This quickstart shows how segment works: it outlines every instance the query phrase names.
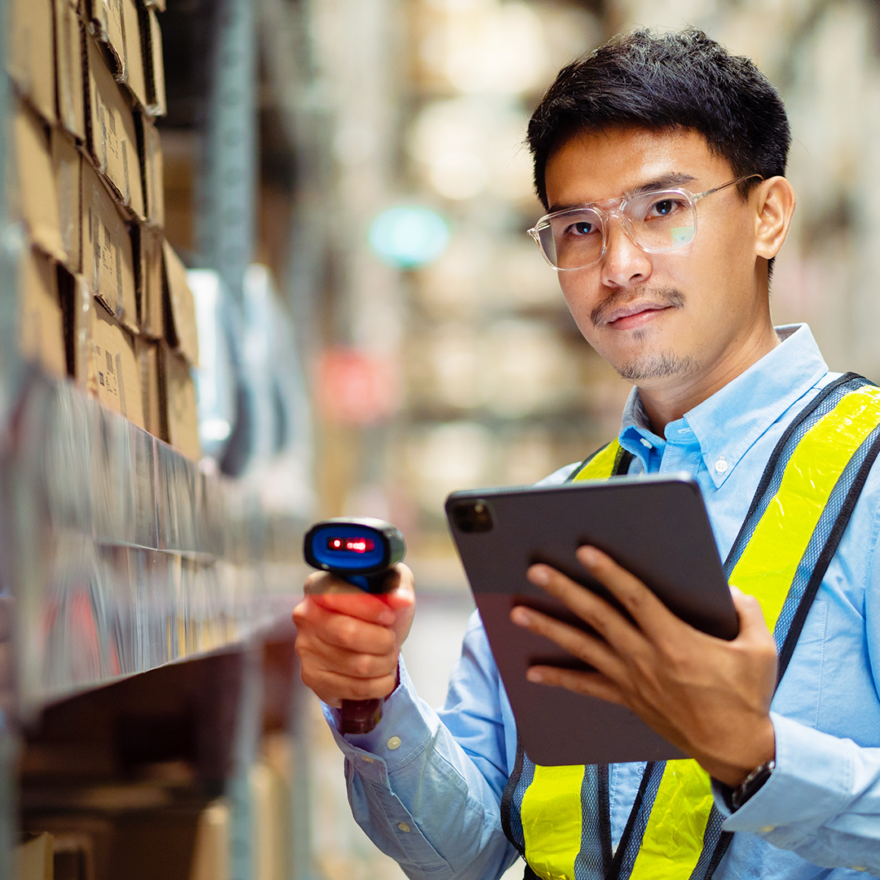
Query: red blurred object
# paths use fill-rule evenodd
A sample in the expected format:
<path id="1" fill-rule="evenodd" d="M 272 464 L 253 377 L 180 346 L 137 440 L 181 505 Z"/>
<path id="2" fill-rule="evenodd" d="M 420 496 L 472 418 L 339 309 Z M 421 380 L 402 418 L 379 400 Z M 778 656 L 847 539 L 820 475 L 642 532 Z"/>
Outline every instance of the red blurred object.
<path id="1" fill-rule="evenodd" d="M 321 408 L 328 420 L 340 424 L 366 425 L 378 422 L 394 414 L 399 406 L 398 380 L 397 372 L 391 359 L 361 352 L 348 348 L 339 347 L 326 350 L 321 360 L 318 377 L 318 397 Z"/>

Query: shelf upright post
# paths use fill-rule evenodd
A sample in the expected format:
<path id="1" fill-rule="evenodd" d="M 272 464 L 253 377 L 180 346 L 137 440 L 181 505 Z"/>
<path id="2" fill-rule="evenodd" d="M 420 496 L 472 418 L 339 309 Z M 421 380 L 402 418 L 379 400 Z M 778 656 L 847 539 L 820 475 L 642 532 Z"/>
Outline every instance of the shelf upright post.
<path id="1" fill-rule="evenodd" d="M 197 185 L 197 245 L 203 266 L 217 270 L 234 300 L 242 306 L 244 273 L 252 258 L 255 233 L 255 195 L 257 176 L 257 68 L 255 0 L 218 0 L 212 4 L 204 4 L 205 13 L 211 16 L 211 41 L 207 48 L 208 76 L 207 100 L 204 109 L 202 149 L 203 161 Z"/>

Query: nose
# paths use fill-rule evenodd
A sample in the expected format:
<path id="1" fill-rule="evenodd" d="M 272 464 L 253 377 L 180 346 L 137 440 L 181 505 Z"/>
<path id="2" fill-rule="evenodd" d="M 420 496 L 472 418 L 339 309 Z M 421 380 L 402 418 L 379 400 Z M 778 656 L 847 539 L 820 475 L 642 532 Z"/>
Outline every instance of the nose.
<path id="1" fill-rule="evenodd" d="M 646 282 L 652 271 L 651 255 L 636 244 L 629 233 L 622 218 L 618 215 L 610 217 L 606 225 L 606 247 L 601 263 L 601 277 L 604 284 L 611 287 L 624 288 Z"/>

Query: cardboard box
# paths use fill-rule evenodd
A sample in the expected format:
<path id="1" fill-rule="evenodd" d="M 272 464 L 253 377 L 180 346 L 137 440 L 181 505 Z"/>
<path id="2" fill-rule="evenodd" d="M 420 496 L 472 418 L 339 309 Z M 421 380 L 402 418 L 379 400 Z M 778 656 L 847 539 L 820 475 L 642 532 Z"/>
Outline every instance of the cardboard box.
<path id="1" fill-rule="evenodd" d="M 82 174 L 81 194 L 82 202 L 82 272 L 94 293 L 111 313 L 133 331 L 138 330 L 133 249 L 129 229 L 109 191 L 102 180 L 86 160 L 81 164 Z"/>
<path id="2" fill-rule="evenodd" d="M 55 0 L 56 52 L 55 56 L 57 84 L 58 122 L 62 126 L 81 143 L 86 140 L 86 113 L 83 68 L 84 34 L 81 22 L 77 14 L 76 4 L 66 0 Z"/>
<path id="3" fill-rule="evenodd" d="M 172 348 L 192 366 L 198 366 L 198 336 L 194 297 L 187 281 L 185 266 L 166 240 L 164 244 L 165 287 L 165 318 L 166 338 Z"/>
<path id="4" fill-rule="evenodd" d="M 53 0 L 11 0 L 6 9 L 8 28 L 6 32 L 6 68 L 18 90 L 47 122 L 54 123 L 56 115 L 55 72 L 55 53 L 53 19 Z"/>
<path id="5" fill-rule="evenodd" d="M 56 264 L 49 258 L 26 243 L 22 248 L 18 261 L 19 339 L 20 350 L 23 358 L 37 364 L 48 374 L 60 377 L 67 376 L 67 361 L 65 349 L 64 318 L 59 298 Z"/>
<path id="6" fill-rule="evenodd" d="M 82 271 L 82 200 L 81 196 L 82 174 L 82 157 L 69 135 L 59 128 L 54 128 L 51 134 L 51 152 L 58 207 L 60 233 L 64 256 L 61 261 L 71 272 L 78 273 Z"/>
<path id="7" fill-rule="evenodd" d="M 14 101 L 14 109 L 12 147 L 12 173 L 8 175 L 10 182 L 10 214 L 12 218 L 23 223 L 31 242 L 55 258 L 62 259 L 66 256 L 60 228 L 58 203 L 48 131 L 44 123 L 30 108 L 20 101 Z"/>
<path id="8" fill-rule="evenodd" d="M 140 170 L 137 135 L 132 107 L 126 95 L 117 84 L 94 40 L 87 38 L 88 98 L 87 118 L 88 148 L 96 167 L 105 177 L 121 203 L 137 217 L 144 218 L 144 202 Z"/>
<path id="9" fill-rule="evenodd" d="M 80 337 L 87 336 L 85 390 L 109 408 L 121 414 L 139 427 L 145 428 L 145 423 L 139 365 L 135 349 L 134 337 L 107 312 L 100 303 L 95 300 L 85 316 L 86 330 Z"/>
<path id="10" fill-rule="evenodd" d="M 160 134 L 152 121 L 141 113 L 136 117 L 139 127 L 139 150 L 141 158 L 142 182 L 146 206 L 147 219 L 150 224 L 160 229 L 164 228 L 165 220 L 164 189 L 164 164 Z"/>
<path id="11" fill-rule="evenodd" d="M 51 834 L 44 833 L 27 833 L 22 835 L 22 841 L 15 847 L 14 862 L 15 877 L 19 880 L 53 880 L 53 839 Z"/>
<path id="12" fill-rule="evenodd" d="M 123 76 L 125 68 L 126 48 L 126 24 L 122 0 L 88 0 L 88 10 L 89 30 L 104 47 L 108 58 L 108 66 L 112 71 L 114 75 Z"/>
<path id="13" fill-rule="evenodd" d="M 139 366 L 145 427 L 147 431 L 155 437 L 162 438 L 163 424 L 162 405 L 160 389 L 159 362 L 159 342 L 138 337 L 135 340 L 135 349 Z"/>
<path id="14" fill-rule="evenodd" d="M 141 23 L 142 34 L 144 42 L 143 53 L 148 100 L 146 109 L 150 116 L 165 116 L 167 111 L 161 29 L 154 9 L 143 7 L 141 13 L 142 18 Z"/>
<path id="15" fill-rule="evenodd" d="M 161 339 L 165 337 L 165 317 L 163 301 L 164 291 L 164 243 L 162 235 L 157 231 L 141 225 L 138 229 L 138 255 L 138 313 L 140 332 L 151 339 Z"/>
<path id="16" fill-rule="evenodd" d="M 120 0 L 125 28 L 125 69 L 122 77 L 117 77 L 117 81 L 125 85 L 141 107 L 146 107 L 149 99 L 143 55 L 143 49 L 144 41 L 141 34 L 141 22 L 142 18 L 137 0 Z"/>
<path id="17" fill-rule="evenodd" d="M 198 427 L 197 400 L 195 386 L 189 364 L 169 347 L 168 343 L 162 343 L 160 349 L 160 366 L 161 392 L 164 403 L 165 422 L 163 428 L 163 438 L 174 448 L 182 454 L 193 460 L 200 460 L 201 454 Z"/>

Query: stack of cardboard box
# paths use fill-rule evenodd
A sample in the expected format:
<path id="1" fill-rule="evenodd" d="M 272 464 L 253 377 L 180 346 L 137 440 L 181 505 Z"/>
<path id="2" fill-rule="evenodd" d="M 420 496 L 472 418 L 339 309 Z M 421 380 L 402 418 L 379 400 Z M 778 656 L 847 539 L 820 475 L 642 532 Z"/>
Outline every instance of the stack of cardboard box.
<path id="1" fill-rule="evenodd" d="M 6 47 L 7 67 L 12 83 L 9 168 L 11 218 L 24 230 L 18 276 L 20 342 L 23 355 L 54 376 L 69 376 L 86 392 L 191 458 L 200 458 L 192 368 L 199 363 L 193 299 L 182 264 L 165 240 L 161 141 L 154 121 L 166 111 L 161 36 L 158 16 L 164 0 L 12 0 Z"/>

